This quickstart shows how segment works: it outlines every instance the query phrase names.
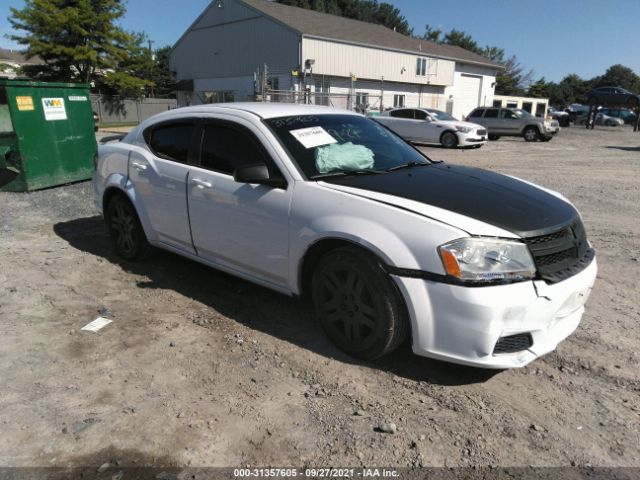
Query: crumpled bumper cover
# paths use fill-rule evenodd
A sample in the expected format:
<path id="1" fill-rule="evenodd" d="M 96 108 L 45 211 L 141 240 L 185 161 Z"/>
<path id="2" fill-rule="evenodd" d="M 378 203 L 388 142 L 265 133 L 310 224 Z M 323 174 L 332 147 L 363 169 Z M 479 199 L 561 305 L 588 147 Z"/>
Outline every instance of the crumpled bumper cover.
<path id="1" fill-rule="evenodd" d="M 413 352 L 419 355 L 467 365 L 498 369 L 520 367 L 555 349 L 557 345 L 574 331 L 580 323 L 586 303 L 596 278 L 597 265 L 594 257 L 590 265 L 578 274 L 554 285 L 541 281 L 523 282 L 505 285 L 484 287 L 465 287 L 417 278 L 393 276 L 406 302 L 412 322 Z M 524 350 L 511 353 L 493 353 L 499 338 L 528 332 L 532 338 L 532 345 Z"/>

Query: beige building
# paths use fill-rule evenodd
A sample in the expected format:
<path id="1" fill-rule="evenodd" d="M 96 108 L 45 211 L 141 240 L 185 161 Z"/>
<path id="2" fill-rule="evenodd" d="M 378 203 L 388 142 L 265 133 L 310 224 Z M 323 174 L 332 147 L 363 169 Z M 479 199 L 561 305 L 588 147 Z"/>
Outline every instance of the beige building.
<path id="1" fill-rule="evenodd" d="M 288 101 L 308 92 L 308 101 L 351 108 L 366 107 L 371 111 L 401 106 L 439 108 L 461 118 L 478 105 L 492 104 L 498 65 L 483 57 L 458 47 L 443 45 L 402 35 L 382 26 L 261 0 L 214 0 L 176 43 L 171 54 L 171 67 L 181 87 L 178 97 L 179 105 L 224 101 L 242 101 L 254 99 L 269 86 L 269 100 Z"/>
<path id="2" fill-rule="evenodd" d="M 493 102 L 491 103 L 487 103 L 484 105 L 492 105 L 495 107 L 518 108 L 522 109 L 538 117 L 547 117 L 547 112 L 549 100 L 542 98 L 512 96 L 500 95 L 494 95 Z"/>

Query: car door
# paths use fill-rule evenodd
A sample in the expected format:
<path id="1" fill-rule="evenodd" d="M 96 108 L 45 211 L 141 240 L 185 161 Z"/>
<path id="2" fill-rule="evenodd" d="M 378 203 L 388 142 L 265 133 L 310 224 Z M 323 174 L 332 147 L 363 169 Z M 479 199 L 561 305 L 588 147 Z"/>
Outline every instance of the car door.
<path id="1" fill-rule="evenodd" d="M 193 243 L 198 256 L 232 271 L 275 286 L 286 286 L 288 279 L 288 240 L 290 200 L 293 185 L 281 188 L 235 182 L 233 175 L 236 168 L 245 165 L 260 163 L 266 164 L 272 177 L 284 177 L 274 162 L 266 138 L 261 140 L 247 127 L 234 122 L 213 119 L 204 121 L 199 132 L 200 146 L 196 162 L 190 169 L 187 193 Z"/>
<path id="2" fill-rule="evenodd" d="M 416 109 L 414 112 L 415 123 L 414 124 L 414 138 L 415 138 L 426 143 L 439 143 L 439 137 L 443 130 L 443 125 L 433 120 L 425 111 Z"/>
<path id="3" fill-rule="evenodd" d="M 499 134 L 504 133 L 503 123 L 499 116 L 500 108 L 486 108 L 483 118 L 483 123 L 486 127 L 490 134 Z"/>
<path id="4" fill-rule="evenodd" d="M 518 134 L 523 126 L 522 123 L 521 118 L 512 111 L 508 109 L 501 109 L 499 116 L 500 118 L 502 131 L 506 134 Z"/>
<path id="5" fill-rule="evenodd" d="M 188 161 L 192 150 L 195 131 L 195 124 L 193 120 L 184 119 L 153 125 L 144 132 L 144 138 L 150 150 L 140 149 L 132 150 L 129 159 L 129 179 L 134 186 L 136 201 L 146 214 L 156 239 L 165 245 L 185 252 L 194 253 L 189 226 L 186 192 L 187 178 L 189 170 Z"/>
<path id="6" fill-rule="evenodd" d="M 402 137 L 408 139 L 413 139 L 416 132 L 415 125 L 414 114 L 412 109 L 397 109 L 389 112 L 389 118 L 386 124 L 390 128 L 396 133 Z"/>

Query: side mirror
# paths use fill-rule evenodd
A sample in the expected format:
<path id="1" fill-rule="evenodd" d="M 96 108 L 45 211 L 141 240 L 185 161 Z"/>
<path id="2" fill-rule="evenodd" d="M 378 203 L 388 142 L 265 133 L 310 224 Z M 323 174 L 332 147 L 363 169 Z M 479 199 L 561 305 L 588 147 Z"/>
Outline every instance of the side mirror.
<path id="1" fill-rule="evenodd" d="M 236 168 L 234 172 L 234 180 L 239 183 L 248 183 L 264 185 L 278 188 L 282 188 L 286 187 L 286 181 L 281 178 L 272 178 L 266 165 L 262 163 L 257 163 Z"/>

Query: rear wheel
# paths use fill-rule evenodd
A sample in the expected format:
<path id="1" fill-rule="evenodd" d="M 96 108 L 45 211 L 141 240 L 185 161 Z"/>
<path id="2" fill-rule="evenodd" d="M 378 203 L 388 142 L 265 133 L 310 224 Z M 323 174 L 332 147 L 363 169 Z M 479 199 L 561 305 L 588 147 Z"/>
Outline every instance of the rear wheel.
<path id="1" fill-rule="evenodd" d="M 458 138 L 456 134 L 452 132 L 444 132 L 441 136 L 441 137 L 440 141 L 442 146 L 446 148 L 455 148 L 458 144 Z"/>
<path id="2" fill-rule="evenodd" d="M 109 200 L 105 210 L 105 220 L 116 251 L 118 255 L 127 260 L 137 260 L 145 258 L 153 252 L 153 247 L 149 244 L 135 209 L 129 200 L 123 194 L 117 194 Z"/>
<path id="3" fill-rule="evenodd" d="M 353 356 L 368 359 L 378 358 L 396 349 L 406 337 L 408 330 L 408 320 L 404 304 L 391 279 L 376 259 L 372 256 L 353 248 L 339 248 L 328 253 L 322 258 L 313 274 L 311 282 L 311 296 L 316 315 L 325 332 L 338 347 Z"/>
<path id="4" fill-rule="evenodd" d="M 528 126 L 530 127 L 526 127 L 523 133 L 523 136 L 526 142 L 535 142 L 539 137 L 539 132 L 537 128 L 532 126 Z"/>

